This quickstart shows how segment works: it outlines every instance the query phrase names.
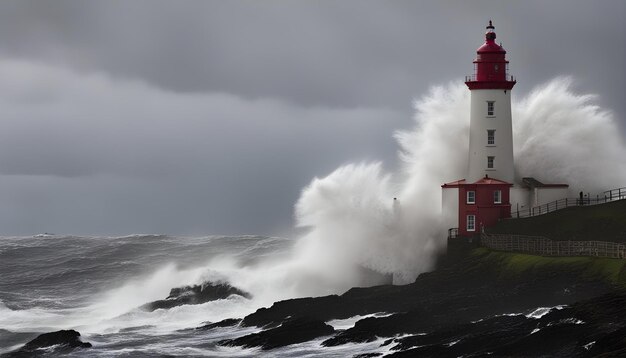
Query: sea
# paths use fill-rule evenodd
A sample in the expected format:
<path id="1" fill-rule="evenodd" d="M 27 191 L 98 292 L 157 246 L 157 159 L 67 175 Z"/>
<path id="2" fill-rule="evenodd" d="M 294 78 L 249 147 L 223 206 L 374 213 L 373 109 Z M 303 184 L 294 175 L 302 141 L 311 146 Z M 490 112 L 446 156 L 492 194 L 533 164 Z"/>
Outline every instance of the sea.
<path id="1" fill-rule="evenodd" d="M 0 354 L 13 351 L 40 334 L 65 329 L 73 329 L 81 332 L 81 340 L 92 344 L 93 348 L 76 350 L 68 356 L 111 357 L 335 357 L 351 356 L 364 352 L 385 352 L 386 348 L 380 346 L 383 340 L 360 344 L 348 344 L 331 348 L 320 346 L 324 338 L 268 351 L 252 348 L 218 346 L 219 341 L 259 331 L 257 327 L 230 327 L 202 330 L 196 327 L 228 318 L 241 318 L 273 302 L 234 295 L 227 298 L 196 305 L 186 305 L 149 312 L 138 308 L 143 304 L 168 297 L 171 288 L 211 281 L 225 281 L 247 268 L 252 270 L 262 261 L 279 260 L 291 250 L 294 241 L 286 238 L 257 236 L 222 236 L 180 237 L 157 235 L 135 235 L 119 237 L 91 237 L 42 234 L 29 237 L 0 237 Z M 360 317 L 327 322 L 337 329 L 349 329 Z"/>

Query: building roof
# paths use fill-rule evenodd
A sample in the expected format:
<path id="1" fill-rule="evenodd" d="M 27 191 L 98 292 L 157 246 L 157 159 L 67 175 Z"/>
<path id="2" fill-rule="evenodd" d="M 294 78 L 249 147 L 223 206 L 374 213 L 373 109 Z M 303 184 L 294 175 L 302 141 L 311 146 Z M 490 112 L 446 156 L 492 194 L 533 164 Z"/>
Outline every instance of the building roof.
<path id="1" fill-rule="evenodd" d="M 484 176 L 486 177 L 480 179 L 474 183 L 472 184 L 491 185 L 513 185 L 512 183 L 508 183 L 508 182 L 493 178 L 489 178 L 488 176 Z"/>
<path id="2" fill-rule="evenodd" d="M 513 186 L 513 184 L 508 182 L 493 178 L 488 178 L 490 177 L 486 176 L 473 183 L 469 183 L 464 179 L 462 179 L 455 181 L 443 184 L 442 187 L 445 188 L 459 187 L 465 185 L 506 185 Z"/>
<path id="3" fill-rule="evenodd" d="M 566 188 L 570 186 L 567 184 L 547 184 L 543 183 L 532 177 L 525 177 L 521 179 L 523 183 L 526 187 L 533 188 Z"/>
<path id="4" fill-rule="evenodd" d="M 459 180 L 443 184 L 442 187 L 458 187 L 458 186 L 466 184 L 466 180 L 465 179 L 461 179 Z"/>

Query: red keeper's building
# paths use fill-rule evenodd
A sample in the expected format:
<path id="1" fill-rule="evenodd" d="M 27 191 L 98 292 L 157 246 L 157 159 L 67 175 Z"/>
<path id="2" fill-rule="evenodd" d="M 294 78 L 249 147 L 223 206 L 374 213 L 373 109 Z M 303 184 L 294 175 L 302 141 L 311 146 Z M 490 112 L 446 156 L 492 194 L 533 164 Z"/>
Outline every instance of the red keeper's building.
<path id="1" fill-rule="evenodd" d="M 473 183 L 467 183 L 465 179 L 460 180 L 441 185 L 443 189 L 457 189 L 446 192 L 458 193 L 458 236 L 471 236 L 481 232 L 483 228 L 495 225 L 499 219 L 511 217 L 510 190 L 513 184 L 486 176 Z"/>

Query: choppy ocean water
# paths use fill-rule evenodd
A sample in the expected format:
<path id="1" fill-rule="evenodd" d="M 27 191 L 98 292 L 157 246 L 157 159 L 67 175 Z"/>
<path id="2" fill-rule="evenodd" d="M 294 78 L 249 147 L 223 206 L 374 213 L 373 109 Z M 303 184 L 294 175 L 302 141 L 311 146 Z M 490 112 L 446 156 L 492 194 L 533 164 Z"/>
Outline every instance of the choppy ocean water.
<path id="1" fill-rule="evenodd" d="M 117 356 L 148 357 L 169 356 L 344 356 L 380 350 L 380 341 L 357 345 L 350 344 L 334 348 L 325 348 L 320 345 L 322 339 L 265 352 L 259 350 L 218 346 L 216 342 L 260 330 L 253 327 L 227 327 L 206 331 L 194 329 L 208 322 L 215 322 L 228 318 L 241 318 L 259 308 L 264 303 L 237 296 L 196 305 L 187 305 L 147 312 L 138 308 L 142 304 L 167 297 L 171 288 L 225 278 L 224 267 L 253 268 L 258 262 L 272 258 L 279 259 L 292 248 L 292 239 L 256 236 L 236 236 L 179 237 L 144 235 L 136 235 L 121 237 L 88 237 L 40 235 L 33 237 L 0 237 L 0 353 L 6 353 L 19 347 L 39 334 L 64 329 L 75 329 L 81 333 L 81 339 L 93 344 L 88 356 L 102 357 Z M 355 320 L 329 322 L 338 328 L 350 327 Z M 78 356 L 86 353 L 80 350 L 71 354 Z"/>

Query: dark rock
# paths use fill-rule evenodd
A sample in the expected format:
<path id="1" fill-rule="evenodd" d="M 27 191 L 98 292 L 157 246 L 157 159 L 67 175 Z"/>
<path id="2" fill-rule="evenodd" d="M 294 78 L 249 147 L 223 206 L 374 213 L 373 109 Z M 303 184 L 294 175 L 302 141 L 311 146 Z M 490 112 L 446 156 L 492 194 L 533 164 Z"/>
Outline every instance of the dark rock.
<path id="1" fill-rule="evenodd" d="M 342 295 L 293 299 L 274 303 L 271 307 L 260 309 L 244 318 L 241 324 L 245 326 L 274 327 L 289 319 L 304 317 L 315 320 L 326 321 L 381 312 L 401 312 L 385 317 L 371 317 L 357 321 L 353 327 L 339 333 L 323 342 L 323 346 L 334 346 L 349 343 L 371 342 L 380 337 L 394 337 L 398 335 L 412 334 L 413 340 L 394 339 L 387 344 L 397 343 L 396 350 L 408 350 L 420 345 L 419 354 L 435 356 L 447 353 L 463 355 L 465 350 L 490 352 L 512 343 L 507 334 L 529 335 L 537 321 L 523 317 L 488 318 L 515 312 L 529 312 L 535 308 L 568 304 L 598 296 L 615 289 L 612 284 L 597 277 L 581 274 L 581 268 L 569 266 L 548 266 L 541 269 L 503 274 L 499 256 L 478 252 L 431 273 L 423 274 L 412 284 L 401 286 L 379 286 L 367 288 L 353 288 Z M 480 330 L 476 331 L 477 320 L 488 320 Z M 579 352 L 577 348 L 561 352 Z M 474 335 L 472 331 L 480 332 L 484 339 L 479 335 Z M 548 335 L 551 330 L 547 330 L 542 335 Z"/>
<path id="2" fill-rule="evenodd" d="M 231 346 L 256 347 L 260 347 L 265 350 L 308 341 L 323 336 L 331 335 L 334 331 L 333 327 L 326 324 L 322 321 L 303 318 L 291 319 L 286 321 L 280 326 L 244 336 L 236 339 L 222 341 L 217 344 Z"/>
<path id="3" fill-rule="evenodd" d="M 79 339 L 80 333 L 74 330 L 61 330 L 55 332 L 45 333 L 38 336 L 16 351 L 4 355 L 4 357 L 29 357 L 38 354 L 38 350 L 53 347 L 54 353 L 61 354 L 68 353 L 77 348 L 88 348 L 92 347 L 91 343 L 83 342 Z M 49 354 L 53 352 L 45 352 Z"/>
<path id="4" fill-rule="evenodd" d="M 392 350 L 397 352 L 390 357 L 418 356 L 424 357 L 491 356 L 513 356 L 534 357 L 539 356 L 562 357 L 623 357 L 626 352 L 626 293 L 617 291 L 611 293 L 576 303 L 562 309 L 554 309 L 539 319 L 522 315 L 493 317 L 477 322 L 455 325 L 423 335 L 394 339 L 391 344 L 396 343 Z"/>
<path id="5" fill-rule="evenodd" d="M 232 295 L 238 295 L 247 298 L 251 298 L 250 294 L 230 285 L 226 283 L 218 283 L 206 282 L 201 285 L 185 286 L 171 289 L 169 296 L 165 299 L 151 302 L 140 307 L 145 310 L 152 311 L 159 309 L 168 309 L 182 305 L 191 305 L 200 304 L 220 299 L 225 299 Z"/>
<path id="6" fill-rule="evenodd" d="M 198 330 L 210 330 L 215 328 L 219 328 L 235 326 L 239 324 L 242 320 L 240 319 L 225 319 L 219 322 L 211 323 L 195 328 Z"/>

